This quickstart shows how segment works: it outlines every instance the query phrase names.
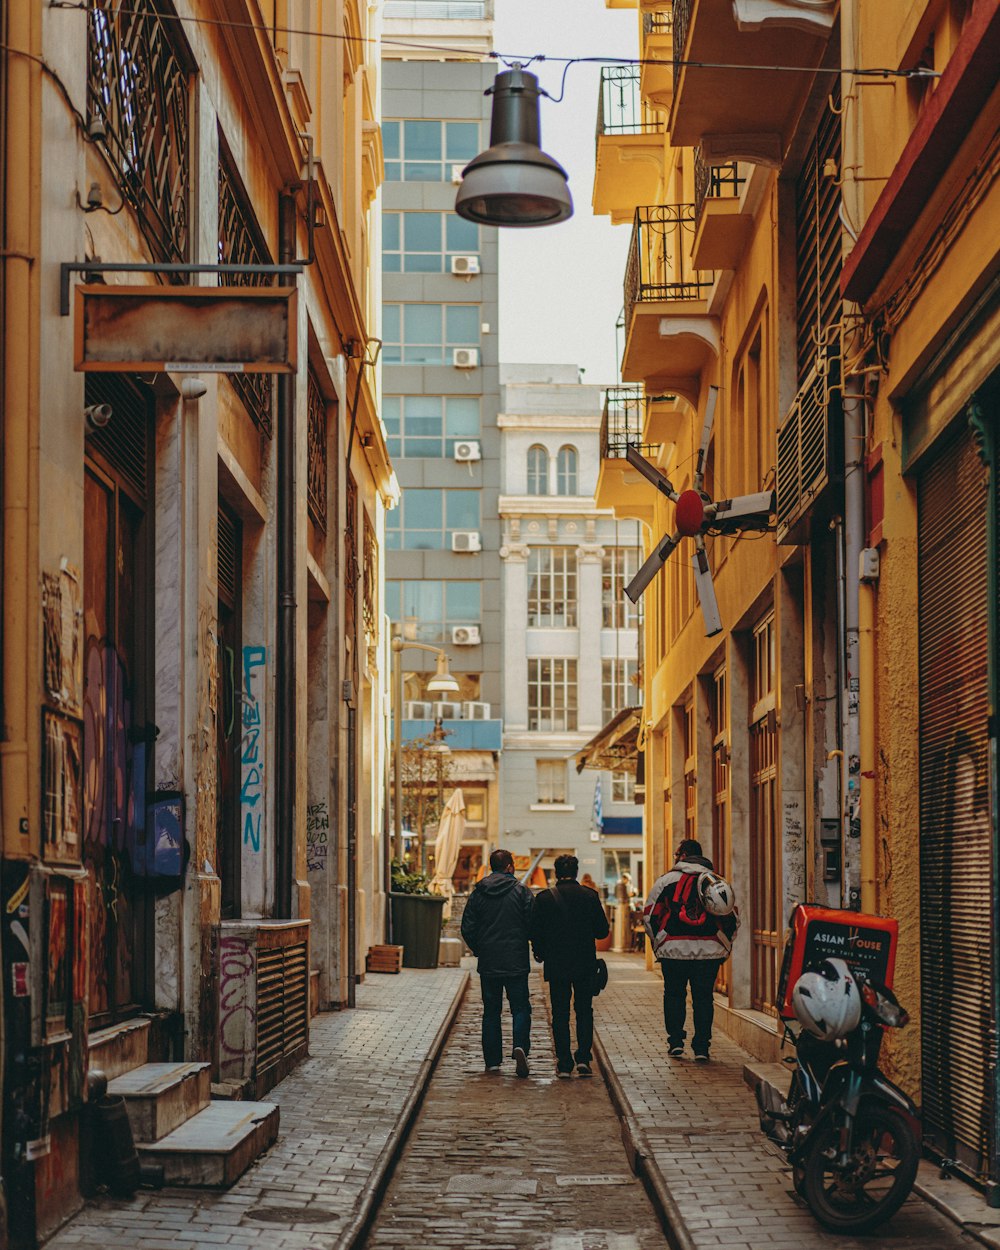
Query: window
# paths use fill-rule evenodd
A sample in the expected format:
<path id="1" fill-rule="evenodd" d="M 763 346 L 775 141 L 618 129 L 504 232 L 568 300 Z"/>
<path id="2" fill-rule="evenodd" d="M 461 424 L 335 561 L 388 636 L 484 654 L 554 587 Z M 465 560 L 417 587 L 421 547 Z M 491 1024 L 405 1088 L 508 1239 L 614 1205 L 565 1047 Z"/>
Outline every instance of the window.
<path id="1" fill-rule="evenodd" d="M 437 273 L 450 271 L 450 256 L 455 255 L 479 254 L 480 245 L 479 227 L 476 223 L 467 221 L 453 213 L 417 212 L 387 212 L 382 215 L 383 233 L 383 271 L 387 273 Z"/>
<path id="2" fill-rule="evenodd" d="M 560 449 L 557 459 L 557 494 L 564 496 L 575 496 L 578 492 L 578 475 L 577 471 L 578 457 L 577 450 L 571 446 L 565 446 Z"/>
<path id="3" fill-rule="evenodd" d="M 400 505 L 386 514 L 386 544 L 388 550 L 450 550 L 452 533 L 458 530 L 478 530 L 480 526 L 480 493 L 476 490 L 453 490 L 406 488 L 402 493 Z"/>
<path id="4" fill-rule="evenodd" d="M 577 687 L 576 683 L 577 663 L 572 659 L 528 659 L 528 730 L 547 732 L 575 731 L 577 727 Z"/>
<path id="5" fill-rule="evenodd" d="M 768 616 L 753 632 L 752 677 L 753 702 L 749 728 L 750 765 L 750 834 L 751 1000 L 753 1008 L 774 1014 L 780 961 L 781 879 L 780 837 L 777 801 L 777 738 L 774 710 L 775 655 L 774 650 L 774 616 Z"/>
<path id="6" fill-rule="evenodd" d="M 478 398 L 429 395 L 390 395 L 383 398 L 382 413 L 388 435 L 388 449 L 391 457 L 436 458 L 454 456 L 455 442 L 479 438 L 481 429 L 480 404 Z"/>
<path id="7" fill-rule="evenodd" d="M 613 772 L 611 776 L 611 800 L 615 803 L 633 803 L 635 798 L 635 778 L 631 774 L 623 772 Z"/>
<path id="8" fill-rule="evenodd" d="M 440 645 L 451 642 L 451 629 L 457 625 L 479 624 L 481 620 L 481 589 L 479 581 L 414 581 L 386 582 L 386 605 L 391 621 L 401 626 L 403 639 Z"/>
<path id="9" fill-rule="evenodd" d="M 641 551 L 634 547 L 612 547 L 605 549 L 602 565 L 602 625 L 606 628 L 636 628 L 640 621 L 640 605 L 631 603 L 623 590 L 639 570 Z"/>
<path id="10" fill-rule="evenodd" d="M 382 123 L 382 132 L 386 181 L 412 181 L 451 182 L 451 164 L 467 164 L 480 150 L 480 123 L 475 121 L 407 120 L 389 120 Z"/>
<path id="11" fill-rule="evenodd" d="M 534 496 L 548 495 L 548 469 L 549 461 L 547 449 L 540 445 L 534 445 L 528 449 L 527 464 L 527 494 Z"/>
<path id="12" fill-rule="evenodd" d="M 571 548 L 532 548 L 528 561 L 528 627 L 575 627 L 577 623 L 577 578 L 575 550 Z"/>
<path id="13" fill-rule="evenodd" d="M 479 345 L 480 339 L 479 305 L 463 304 L 409 304 L 384 304 L 383 309 L 383 360 L 389 364 L 450 364 L 453 348 Z"/>
<path id="14" fill-rule="evenodd" d="M 696 744 L 695 707 L 693 701 L 685 705 L 682 712 L 684 766 L 684 796 L 685 838 L 698 840 L 697 790 L 696 773 Z"/>
<path id="15" fill-rule="evenodd" d="M 632 659 L 603 659 L 602 664 L 602 715 L 605 723 L 624 708 L 638 705 L 640 701 L 640 692 L 637 684 L 638 662 Z"/>
<path id="16" fill-rule="evenodd" d="M 538 804 L 566 804 L 566 765 L 564 760 L 536 760 L 537 794 Z"/>

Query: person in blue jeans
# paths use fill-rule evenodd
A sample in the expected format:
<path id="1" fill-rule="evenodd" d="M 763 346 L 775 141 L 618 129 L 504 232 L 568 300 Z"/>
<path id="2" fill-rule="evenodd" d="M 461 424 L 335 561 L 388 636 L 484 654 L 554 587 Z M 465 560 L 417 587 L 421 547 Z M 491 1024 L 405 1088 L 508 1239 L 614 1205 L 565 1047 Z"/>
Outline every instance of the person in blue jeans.
<path id="1" fill-rule="evenodd" d="M 500 1072 L 503 1059 L 502 1007 L 505 992 L 510 1007 L 513 1030 L 512 1056 L 518 1077 L 527 1077 L 529 1073 L 531 1010 L 528 984 L 529 962 L 529 934 L 534 895 L 514 877 L 514 859 L 509 851 L 497 849 L 490 856 L 491 872 L 476 885 L 463 914 L 461 930 L 464 941 L 477 958 L 483 999 L 482 1046 L 486 1072 Z"/>

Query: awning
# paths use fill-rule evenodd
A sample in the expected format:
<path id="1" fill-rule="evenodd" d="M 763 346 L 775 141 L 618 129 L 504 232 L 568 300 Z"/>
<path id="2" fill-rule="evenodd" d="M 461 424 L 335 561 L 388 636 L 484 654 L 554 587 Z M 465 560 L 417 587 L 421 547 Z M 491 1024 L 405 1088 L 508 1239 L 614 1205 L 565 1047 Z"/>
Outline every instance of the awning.
<path id="1" fill-rule="evenodd" d="M 641 725 L 642 707 L 629 707 L 619 712 L 579 751 L 574 756 L 577 771 L 582 772 L 586 768 L 627 773 L 635 776 L 637 764 L 637 740 Z"/>

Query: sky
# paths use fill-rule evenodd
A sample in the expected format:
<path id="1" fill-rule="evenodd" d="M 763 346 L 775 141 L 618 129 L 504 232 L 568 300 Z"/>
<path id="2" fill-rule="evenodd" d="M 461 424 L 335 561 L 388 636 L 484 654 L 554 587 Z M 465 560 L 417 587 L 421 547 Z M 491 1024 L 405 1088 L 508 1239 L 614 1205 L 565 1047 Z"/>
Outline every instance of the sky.
<path id="1" fill-rule="evenodd" d="M 624 269 L 631 231 L 629 225 L 611 226 L 609 217 L 595 217 L 591 211 L 600 67 L 593 65 L 572 65 L 566 74 L 565 96 L 560 103 L 541 99 L 542 148 L 568 171 L 575 215 L 565 223 L 538 229 L 500 229 L 500 360 L 504 363 L 569 363 L 581 366 L 587 383 L 608 384 L 617 381 L 615 324 L 622 305 Z M 634 9 L 606 9 L 603 0 L 495 0 L 495 49 L 507 59 L 543 54 L 547 56 L 637 56 L 638 16 Z M 545 91 L 559 96 L 564 65 L 560 62 L 531 65 Z"/>

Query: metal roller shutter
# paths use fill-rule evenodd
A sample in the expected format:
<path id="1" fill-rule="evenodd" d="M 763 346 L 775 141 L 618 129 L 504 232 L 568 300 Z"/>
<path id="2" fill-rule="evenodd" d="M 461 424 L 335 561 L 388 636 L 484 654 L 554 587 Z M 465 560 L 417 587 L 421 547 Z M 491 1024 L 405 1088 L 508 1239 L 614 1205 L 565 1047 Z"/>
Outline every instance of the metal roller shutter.
<path id="1" fill-rule="evenodd" d="M 919 478 L 920 804 L 923 1109 L 926 1140 L 939 1152 L 982 1176 L 987 1166 L 991 1126 L 988 1080 L 992 1023 L 991 854 L 988 653 L 987 511 L 990 499 L 988 475 L 972 435 L 963 428 Z"/>

